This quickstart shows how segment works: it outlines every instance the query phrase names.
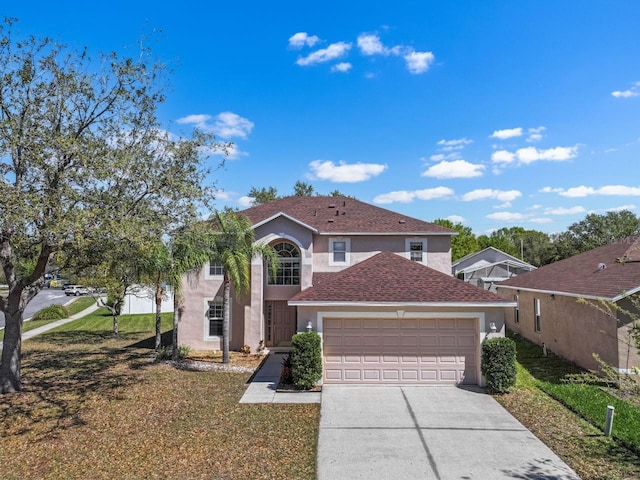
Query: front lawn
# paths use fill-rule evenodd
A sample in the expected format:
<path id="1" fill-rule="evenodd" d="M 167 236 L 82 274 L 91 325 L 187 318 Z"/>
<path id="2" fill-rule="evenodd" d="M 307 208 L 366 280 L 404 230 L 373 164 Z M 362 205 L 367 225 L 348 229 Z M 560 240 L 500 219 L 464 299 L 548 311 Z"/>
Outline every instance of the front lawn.
<path id="1" fill-rule="evenodd" d="M 584 479 L 615 480 L 640 478 L 640 458 L 621 443 L 610 437 L 605 437 L 601 431 L 605 420 L 591 419 L 586 414 L 583 418 L 565 405 L 570 405 L 572 398 L 594 410 L 599 410 L 595 397 L 591 392 L 598 387 L 568 384 L 561 381 L 567 373 L 576 373 L 580 371 L 576 366 L 552 354 L 544 358 L 540 347 L 529 342 L 516 335 L 510 335 L 517 342 L 518 362 L 517 386 L 508 394 L 494 397 L 539 438 L 545 443 Z M 619 419 L 617 408 L 615 424 L 619 431 L 626 428 L 626 418 Z"/>
<path id="2" fill-rule="evenodd" d="M 319 405 L 238 404 L 251 373 L 178 370 L 168 363 L 154 363 L 152 351 L 145 347 L 154 330 L 154 315 L 120 316 L 120 339 L 111 338 L 111 317 L 99 311 L 27 341 L 23 345 L 23 368 L 24 392 L 4 397 L 0 407 L 0 477 L 4 479 L 40 478 L 45 479 L 175 479 L 314 478 Z M 171 321 L 169 316 L 163 316 L 163 327 L 168 334 Z"/>

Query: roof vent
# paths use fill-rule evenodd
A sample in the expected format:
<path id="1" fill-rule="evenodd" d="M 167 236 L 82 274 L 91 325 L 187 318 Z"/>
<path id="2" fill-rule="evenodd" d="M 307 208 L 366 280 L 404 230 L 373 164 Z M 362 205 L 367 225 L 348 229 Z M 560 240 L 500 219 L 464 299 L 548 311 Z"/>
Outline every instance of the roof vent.
<path id="1" fill-rule="evenodd" d="M 329 204 L 328 208 L 336 208 L 336 204 Z"/>
<path id="2" fill-rule="evenodd" d="M 328 220 L 329 223 L 333 223 L 334 221 L 334 219 L 330 218 Z"/>
<path id="3" fill-rule="evenodd" d="M 599 263 L 598 265 L 598 269 L 601 270 L 602 270 L 606 268 L 606 264 L 604 263 Z"/>
<path id="4" fill-rule="evenodd" d="M 399 222 L 401 224 L 405 224 L 406 222 L 406 220 L 402 219 L 400 219 Z"/>

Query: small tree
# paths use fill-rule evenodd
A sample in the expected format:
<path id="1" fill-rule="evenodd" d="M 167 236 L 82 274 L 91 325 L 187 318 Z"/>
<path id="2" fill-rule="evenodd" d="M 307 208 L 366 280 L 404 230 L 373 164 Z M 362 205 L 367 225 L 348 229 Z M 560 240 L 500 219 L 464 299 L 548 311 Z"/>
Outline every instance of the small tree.
<path id="1" fill-rule="evenodd" d="M 515 384 L 516 378 L 516 345 L 514 341 L 508 338 L 491 338 L 482 343 L 482 362 L 481 367 L 482 373 L 485 377 L 487 388 L 491 393 L 505 393 Z"/>

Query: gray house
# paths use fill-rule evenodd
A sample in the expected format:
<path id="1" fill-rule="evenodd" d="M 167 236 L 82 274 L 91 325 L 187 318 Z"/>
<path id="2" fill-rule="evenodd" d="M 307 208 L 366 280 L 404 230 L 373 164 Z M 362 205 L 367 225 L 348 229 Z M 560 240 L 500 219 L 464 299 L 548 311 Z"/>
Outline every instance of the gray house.
<path id="1" fill-rule="evenodd" d="M 452 264 L 452 275 L 471 284 L 490 290 L 495 291 L 494 284 L 508 279 L 529 271 L 537 269 L 536 267 L 502 251 L 493 247 L 488 247 L 478 252 L 470 254 L 458 260 Z"/>

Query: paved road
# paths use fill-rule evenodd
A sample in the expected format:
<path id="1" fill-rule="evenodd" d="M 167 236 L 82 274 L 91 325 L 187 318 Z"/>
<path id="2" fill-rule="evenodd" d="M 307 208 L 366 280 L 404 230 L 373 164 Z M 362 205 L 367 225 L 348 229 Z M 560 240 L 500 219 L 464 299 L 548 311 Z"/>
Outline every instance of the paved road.
<path id="1" fill-rule="evenodd" d="M 548 448 L 491 397 L 478 389 L 466 389 L 449 386 L 353 386 L 323 385 L 318 446 L 318 480 L 381 479 L 405 479 L 442 480 L 476 479 L 480 480 L 527 479 L 579 480 L 578 476 Z"/>
<path id="2" fill-rule="evenodd" d="M 73 297 L 67 297 L 61 289 L 44 289 L 30 302 L 25 310 L 24 318 L 26 319 L 31 317 L 34 313 L 47 306 L 54 304 L 63 304 L 70 300 Z M 4 314 L 0 312 L 0 327 L 4 327 L 5 323 Z"/>

